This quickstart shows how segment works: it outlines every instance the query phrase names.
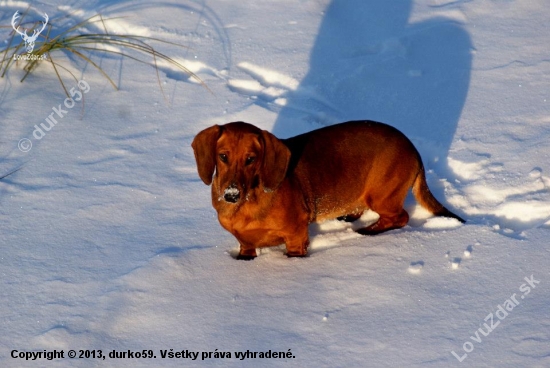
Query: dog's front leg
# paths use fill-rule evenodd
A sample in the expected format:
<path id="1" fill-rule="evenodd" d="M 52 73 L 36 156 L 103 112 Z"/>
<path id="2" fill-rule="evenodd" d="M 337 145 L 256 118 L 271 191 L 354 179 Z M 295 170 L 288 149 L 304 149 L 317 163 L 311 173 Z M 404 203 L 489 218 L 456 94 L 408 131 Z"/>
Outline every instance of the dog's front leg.
<path id="1" fill-rule="evenodd" d="M 289 257 L 307 257 L 307 251 L 309 244 L 309 239 L 308 228 L 306 225 L 303 230 L 296 234 L 292 234 L 292 235 L 285 238 L 286 249 L 287 249 L 286 255 Z"/>
<path id="2" fill-rule="evenodd" d="M 240 249 L 239 253 L 237 257 L 238 260 L 252 260 L 257 257 L 257 255 L 255 247 L 251 246 L 245 245 L 242 243 L 240 243 Z"/>

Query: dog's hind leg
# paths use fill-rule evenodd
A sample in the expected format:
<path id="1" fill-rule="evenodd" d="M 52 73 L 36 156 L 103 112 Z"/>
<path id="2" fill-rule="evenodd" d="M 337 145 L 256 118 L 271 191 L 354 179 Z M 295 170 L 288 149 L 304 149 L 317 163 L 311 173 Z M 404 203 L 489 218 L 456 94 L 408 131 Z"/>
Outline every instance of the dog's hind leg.
<path id="1" fill-rule="evenodd" d="M 357 233 L 364 235 L 375 235 L 387 231 L 400 228 L 408 224 L 409 216 L 403 207 L 410 186 L 407 181 L 397 180 L 389 180 L 383 185 L 376 185 L 376 190 L 365 195 L 365 201 L 368 207 L 377 213 L 380 217 L 375 223 L 363 228 L 356 230 Z"/>
<path id="2" fill-rule="evenodd" d="M 409 217 L 407 212 L 403 209 L 398 215 L 389 216 L 384 214 L 380 214 L 380 217 L 377 222 L 366 227 L 356 230 L 356 232 L 362 235 L 376 235 L 383 232 L 391 230 L 400 228 L 404 226 L 408 223 Z"/>

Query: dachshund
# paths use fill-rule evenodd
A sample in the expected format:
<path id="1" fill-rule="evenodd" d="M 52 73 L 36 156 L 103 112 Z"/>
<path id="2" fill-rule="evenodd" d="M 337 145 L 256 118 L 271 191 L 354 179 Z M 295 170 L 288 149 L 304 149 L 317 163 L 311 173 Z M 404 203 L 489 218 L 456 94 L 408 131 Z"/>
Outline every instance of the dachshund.
<path id="1" fill-rule="evenodd" d="M 396 128 L 375 121 L 353 121 L 325 127 L 287 139 L 279 139 L 269 132 L 244 122 L 235 122 L 210 127 L 197 134 L 192 143 L 199 176 L 206 185 L 211 185 L 212 203 L 217 212 L 220 224 L 238 239 L 240 246 L 238 259 L 249 260 L 257 257 L 256 248 L 285 244 L 287 257 L 306 257 L 309 243 L 308 224 L 336 218 L 347 221 L 358 220 L 366 209 L 371 209 L 379 215 L 379 219 L 369 226 L 355 230 L 361 235 L 372 235 L 403 227 L 408 223 L 409 217 L 403 206 L 410 187 L 419 204 L 437 216 L 443 216 L 465 221 L 447 209 L 433 196 L 427 185 L 424 168 L 420 155 L 410 140 Z"/>

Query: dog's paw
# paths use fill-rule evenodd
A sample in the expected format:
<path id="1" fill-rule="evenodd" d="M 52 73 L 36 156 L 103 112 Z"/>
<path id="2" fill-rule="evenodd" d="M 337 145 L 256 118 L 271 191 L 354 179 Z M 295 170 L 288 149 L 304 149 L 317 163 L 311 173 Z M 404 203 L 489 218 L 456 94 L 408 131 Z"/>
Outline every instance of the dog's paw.
<path id="1" fill-rule="evenodd" d="M 355 232 L 361 235 L 368 236 L 372 236 L 380 234 L 381 233 L 385 231 L 378 231 L 370 229 L 367 227 L 363 228 L 362 228 L 355 230 Z"/>
<path id="2" fill-rule="evenodd" d="M 244 255 L 239 254 L 236 258 L 238 260 L 250 261 L 255 259 L 256 257 L 257 256 L 248 255 Z"/>
<path id="3" fill-rule="evenodd" d="M 307 252 L 305 253 L 291 252 L 287 252 L 286 255 L 289 258 L 304 258 L 309 257 L 309 254 Z"/>

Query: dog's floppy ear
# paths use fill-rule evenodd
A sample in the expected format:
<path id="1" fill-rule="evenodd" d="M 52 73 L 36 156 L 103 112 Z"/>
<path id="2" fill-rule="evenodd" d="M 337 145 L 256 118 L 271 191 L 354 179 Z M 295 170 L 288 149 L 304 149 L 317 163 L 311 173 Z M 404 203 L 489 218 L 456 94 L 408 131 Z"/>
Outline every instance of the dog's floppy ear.
<path id="1" fill-rule="evenodd" d="M 216 165 L 216 145 L 221 133 L 221 126 L 215 125 L 204 130 L 197 134 L 192 143 L 192 148 L 193 148 L 198 170 L 199 176 L 206 185 L 210 185 L 212 182 L 212 178 Z"/>
<path id="2" fill-rule="evenodd" d="M 276 190 L 285 177 L 290 159 L 291 153 L 287 146 L 280 140 L 272 134 L 264 130 L 261 133 L 261 138 L 263 145 L 263 161 L 260 170 L 260 178 L 265 190 Z"/>

